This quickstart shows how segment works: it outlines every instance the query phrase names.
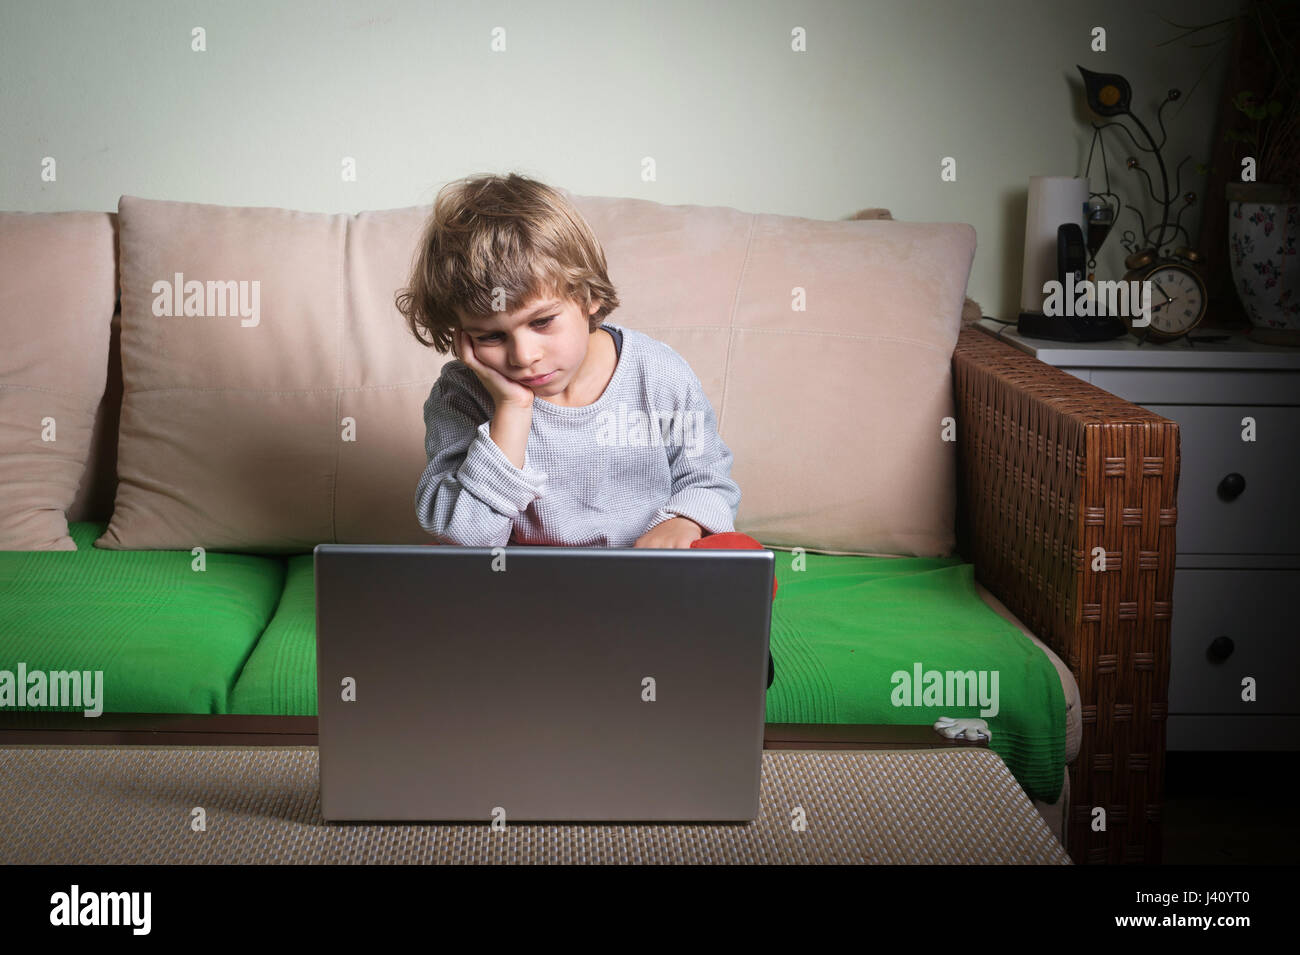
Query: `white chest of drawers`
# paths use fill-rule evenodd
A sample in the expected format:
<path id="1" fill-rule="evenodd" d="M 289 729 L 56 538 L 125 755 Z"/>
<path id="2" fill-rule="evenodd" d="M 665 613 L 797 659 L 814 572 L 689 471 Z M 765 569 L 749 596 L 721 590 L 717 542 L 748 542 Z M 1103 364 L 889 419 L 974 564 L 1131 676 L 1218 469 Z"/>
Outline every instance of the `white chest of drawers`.
<path id="1" fill-rule="evenodd" d="M 1043 361 L 1180 424 L 1180 456 L 1167 745 L 1168 750 L 1300 750 L 1300 349 L 1256 344 L 1239 335 L 1220 343 L 1140 344 L 1130 336 L 1099 343 L 1068 343 L 1021 337 L 1013 326 L 983 319 L 981 328 Z M 1254 700 L 1246 699 L 1247 684 L 1253 683 Z"/>

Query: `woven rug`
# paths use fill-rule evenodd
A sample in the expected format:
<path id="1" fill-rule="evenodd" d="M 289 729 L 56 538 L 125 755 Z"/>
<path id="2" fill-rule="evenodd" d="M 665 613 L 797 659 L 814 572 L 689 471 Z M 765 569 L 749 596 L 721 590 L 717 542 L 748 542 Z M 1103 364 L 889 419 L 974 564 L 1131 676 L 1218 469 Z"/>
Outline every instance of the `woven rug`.
<path id="1" fill-rule="evenodd" d="M 20 746 L 0 749 L 0 864 L 243 863 L 680 863 L 1071 864 L 1067 855 L 997 754 L 982 748 L 911 751 L 765 751 L 759 817 L 751 824 L 580 825 L 512 824 L 496 831 L 489 825 L 324 824 L 318 808 L 318 751 L 311 747 L 142 747 Z M 205 811 L 206 831 L 193 830 L 194 808 Z M 792 826 L 800 808 L 807 827 L 801 831 Z"/>

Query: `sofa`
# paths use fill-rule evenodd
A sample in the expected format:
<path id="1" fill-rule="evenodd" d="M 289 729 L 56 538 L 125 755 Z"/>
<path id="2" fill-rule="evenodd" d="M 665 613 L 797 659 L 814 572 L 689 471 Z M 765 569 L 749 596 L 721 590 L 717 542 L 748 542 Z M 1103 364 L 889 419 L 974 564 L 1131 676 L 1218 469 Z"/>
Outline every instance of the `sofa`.
<path id="1" fill-rule="evenodd" d="M 768 723 L 930 726 L 942 717 L 983 719 L 996 750 L 1077 863 L 1159 862 L 1178 461 L 1177 425 L 1010 348 L 961 321 L 976 235 L 968 224 L 813 219 L 567 193 L 601 239 L 622 305 L 608 320 L 661 339 L 688 360 L 716 414 L 743 495 L 735 524 L 777 554 L 771 645 L 777 676 L 767 698 Z M 313 549 L 319 542 L 425 544 L 412 494 L 426 461 L 421 407 L 446 360 L 414 339 L 393 304 L 408 275 L 427 206 L 342 215 L 122 197 L 117 212 L 0 213 L 0 660 L 0 741 L 278 743 L 314 740 L 316 705 Z M 1000 675 L 997 707 L 944 694 L 944 674 Z M 75 673 L 102 678 L 95 717 L 39 674 Z"/>

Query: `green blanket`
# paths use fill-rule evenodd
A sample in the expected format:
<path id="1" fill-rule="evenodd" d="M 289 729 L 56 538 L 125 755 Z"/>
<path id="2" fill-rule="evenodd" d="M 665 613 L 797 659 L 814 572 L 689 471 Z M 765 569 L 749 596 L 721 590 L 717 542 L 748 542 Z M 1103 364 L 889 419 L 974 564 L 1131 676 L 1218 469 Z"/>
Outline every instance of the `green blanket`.
<path id="1" fill-rule="evenodd" d="M 774 549 L 779 589 L 773 607 L 771 643 L 777 676 L 768 696 L 768 722 L 797 722 L 931 725 L 942 716 L 984 718 L 993 734 L 990 744 L 1031 797 L 1054 803 L 1061 793 L 1065 745 L 1065 699 L 1058 672 L 1042 651 L 983 602 L 974 588 L 973 565 L 953 559 L 843 557 L 807 554 L 805 569 L 797 569 L 791 552 Z M 925 671 L 946 671 L 968 671 L 990 691 L 996 674 L 997 714 L 981 716 L 981 704 L 955 705 L 934 694 L 934 678 Z M 922 672 L 920 693 L 912 686 L 918 666 Z"/>
<path id="2" fill-rule="evenodd" d="M 102 551 L 92 546 L 105 525 L 97 522 L 70 525 L 78 552 L 0 552 L 0 669 L 103 670 L 104 712 L 316 714 L 314 587 L 311 553 L 278 557 L 210 552 L 200 574 L 189 551 Z M 799 565 L 790 552 L 774 549 L 779 590 L 773 605 L 771 646 L 777 677 L 766 698 L 768 722 L 932 724 L 942 716 L 984 718 L 992 732 L 991 745 L 1031 797 L 1053 802 L 1059 797 L 1064 764 L 1065 702 L 1059 678 L 1047 656 L 978 598 L 971 567 L 957 559 L 838 557 L 809 553 Z M 978 701 L 957 705 L 936 697 L 931 673 L 966 672 L 991 691 L 996 673 L 997 713 L 981 717 Z M 911 684 L 918 667 L 922 670 L 920 698 Z"/>

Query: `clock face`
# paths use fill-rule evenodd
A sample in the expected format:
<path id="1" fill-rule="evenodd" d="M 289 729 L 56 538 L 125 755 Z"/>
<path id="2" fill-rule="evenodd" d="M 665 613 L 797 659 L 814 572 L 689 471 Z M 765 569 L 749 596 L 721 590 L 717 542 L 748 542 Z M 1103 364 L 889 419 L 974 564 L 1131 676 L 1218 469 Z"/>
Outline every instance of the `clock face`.
<path id="1" fill-rule="evenodd" d="M 1186 269 L 1178 266 L 1162 266 L 1149 274 L 1145 279 L 1151 282 L 1151 331 L 1172 335 L 1180 335 L 1195 325 L 1201 316 L 1205 306 L 1203 289 L 1196 277 Z"/>

